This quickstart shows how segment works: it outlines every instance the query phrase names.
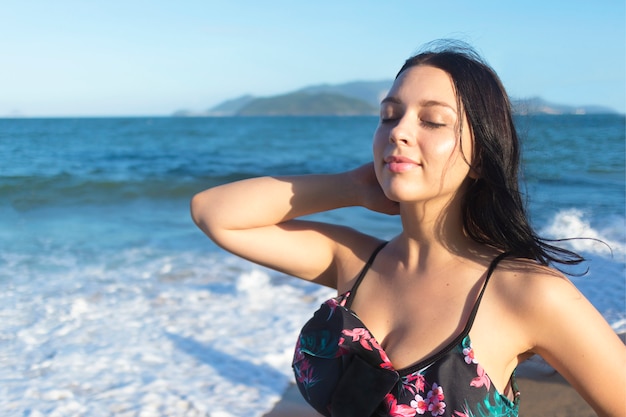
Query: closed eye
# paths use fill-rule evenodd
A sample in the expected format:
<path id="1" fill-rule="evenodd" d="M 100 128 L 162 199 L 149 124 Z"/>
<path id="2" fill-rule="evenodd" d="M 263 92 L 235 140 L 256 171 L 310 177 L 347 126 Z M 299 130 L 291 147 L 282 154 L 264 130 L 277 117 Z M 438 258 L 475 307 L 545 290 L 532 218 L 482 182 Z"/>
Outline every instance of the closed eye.
<path id="1" fill-rule="evenodd" d="M 445 125 L 447 124 L 433 122 L 426 120 L 421 120 L 421 125 L 428 129 L 435 129 L 439 128 L 447 126 Z"/>
<path id="2" fill-rule="evenodd" d="M 383 123 L 389 123 L 394 121 L 398 119 L 394 117 L 385 117 L 381 116 L 380 118 L 380 122 Z"/>

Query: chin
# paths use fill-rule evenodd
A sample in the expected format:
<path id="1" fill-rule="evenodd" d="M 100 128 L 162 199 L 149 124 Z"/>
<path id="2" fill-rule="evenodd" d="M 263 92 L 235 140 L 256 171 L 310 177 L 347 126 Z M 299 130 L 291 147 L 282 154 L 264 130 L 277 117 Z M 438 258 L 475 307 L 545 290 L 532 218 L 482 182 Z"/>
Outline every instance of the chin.
<path id="1" fill-rule="evenodd" d="M 405 203 L 412 202 L 416 201 L 416 197 L 415 193 L 408 190 L 403 190 L 391 187 L 389 187 L 384 191 L 385 195 L 389 200 L 400 203 Z"/>
<path id="2" fill-rule="evenodd" d="M 388 175 L 383 174 L 381 179 L 379 182 L 382 188 L 386 194 L 393 195 L 405 195 L 415 193 L 416 189 L 416 184 L 419 180 L 414 179 L 407 175 Z"/>

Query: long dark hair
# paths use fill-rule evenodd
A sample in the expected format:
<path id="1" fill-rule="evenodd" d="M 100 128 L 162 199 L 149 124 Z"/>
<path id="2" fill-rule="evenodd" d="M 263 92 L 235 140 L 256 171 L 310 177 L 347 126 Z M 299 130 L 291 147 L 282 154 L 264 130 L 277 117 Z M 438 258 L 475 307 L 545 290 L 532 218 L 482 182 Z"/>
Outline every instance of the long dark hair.
<path id="1" fill-rule="evenodd" d="M 585 259 L 575 252 L 554 245 L 555 240 L 544 239 L 538 236 L 530 224 L 519 186 L 520 168 L 520 145 L 513 118 L 510 100 L 497 74 L 469 45 L 456 41 L 439 41 L 428 45 L 424 51 L 408 59 L 400 70 L 398 76 L 408 68 L 420 65 L 426 65 L 438 68 L 448 73 L 453 80 L 459 112 L 465 112 L 474 141 L 472 166 L 477 178 L 470 183 L 463 198 L 463 222 L 466 233 L 477 242 L 495 247 L 511 256 L 532 259 L 544 265 L 555 263 L 573 265 L 581 262 Z"/>

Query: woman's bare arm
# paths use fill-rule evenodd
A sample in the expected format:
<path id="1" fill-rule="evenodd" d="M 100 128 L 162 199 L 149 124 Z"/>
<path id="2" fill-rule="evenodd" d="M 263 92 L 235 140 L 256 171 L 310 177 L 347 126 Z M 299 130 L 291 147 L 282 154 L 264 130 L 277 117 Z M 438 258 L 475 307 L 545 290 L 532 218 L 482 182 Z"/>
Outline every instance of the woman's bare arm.
<path id="1" fill-rule="evenodd" d="M 351 229 L 335 225 L 294 219 L 311 214 L 349 206 L 364 205 L 379 211 L 393 212 L 395 205 L 385 198 L 375 180 L 371 166 L 367 165 L 356 170 L 338 174 L 256 178 L 219 186 L 199 193 L 192 199 L 191 210 L 194 221 L 217 244 L 230 252 L 259 264 L 332 287 L 337 287 L 336 279 L 341 269 L 346 267 L 350 257 L 362 258 L 378 240 Z"/>
<path id="2" fill-rule="evenodd" d="M 541 277 L 534 277 L 528 289 L 530 296 L 526 298 L 527 314 L 525 322 L 527 330 L 533 336 L 534 352 L 539 354 L 569 381 L 572 385 L 593 408 L 599 416 L 626 416 L 626 347 L 601 315 L 570 281 L 555 274 L 548 274 Z"/>

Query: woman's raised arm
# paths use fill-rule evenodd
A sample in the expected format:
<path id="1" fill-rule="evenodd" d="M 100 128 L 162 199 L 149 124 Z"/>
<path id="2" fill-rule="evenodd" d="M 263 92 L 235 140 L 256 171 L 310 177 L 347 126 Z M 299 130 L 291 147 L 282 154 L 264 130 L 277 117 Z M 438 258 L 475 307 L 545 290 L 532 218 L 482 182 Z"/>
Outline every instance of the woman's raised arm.
<path id="1" fill-rule="evenodd" d="M 337 174 L 282 177 L 264 177 L 245 180 L 212 188 L 198 194 L 192 199 L 191 208 L 193 220 L 216 244 L 237 255 L 259 264 L 332 287 L 337 287 L 337 277 L 343 273 L 351 274 L 352 263 L 358 264 L 357 260 L 368 255 L 378 240 L 346 227 L 295 219 L 302 216 L 348 206 L 362 205 L 374 210 L 393 213 L 396 205 L 385 198 L 374 176 L 372 166 L 368 164 L 355 170 Z"/>

